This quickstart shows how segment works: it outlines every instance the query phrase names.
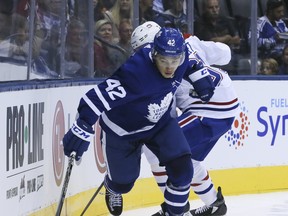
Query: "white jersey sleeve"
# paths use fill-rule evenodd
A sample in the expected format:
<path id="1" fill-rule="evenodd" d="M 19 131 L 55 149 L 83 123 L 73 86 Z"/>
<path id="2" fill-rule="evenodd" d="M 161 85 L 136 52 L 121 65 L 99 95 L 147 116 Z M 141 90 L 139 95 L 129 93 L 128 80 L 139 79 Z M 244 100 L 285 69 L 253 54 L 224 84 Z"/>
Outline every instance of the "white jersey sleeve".
<path id="1" fill-rule="evenodd" d="M 193 115 L 218 119 L 234 117 L 239 113 L 239 103 L 237 95 L 234 89 L 232 81 L 229 76 L 226 72 L 222 70 L 217 68 L 209 67 L 209 71 L 211 75 L 216 82 L 215 90 L 213 95 L 208 103 L 203 103 L 200 99 L 196 97 L 192 97 L 190 93 L 193 92 L 193 87 L 187 80 L 182 80 L 181 84 L 178 88 L 175 95 L 176 99 L 176 105 L 183 113 L 188 111 L 193 113 Z"/>
<path id="2" fill-rule="evenodd" d="M 231 59 L 231 50 L 229 46 L 223 43 L 219 42 L 207 41 L 199 40 L 199 38 L 195 36 L 191 36 L 184 41 L 186 42 L 188 47 L 190 46 L 190 49 L 196 52 L 197 56 L 207 65 L 225 65 L 229 63 Z"/>

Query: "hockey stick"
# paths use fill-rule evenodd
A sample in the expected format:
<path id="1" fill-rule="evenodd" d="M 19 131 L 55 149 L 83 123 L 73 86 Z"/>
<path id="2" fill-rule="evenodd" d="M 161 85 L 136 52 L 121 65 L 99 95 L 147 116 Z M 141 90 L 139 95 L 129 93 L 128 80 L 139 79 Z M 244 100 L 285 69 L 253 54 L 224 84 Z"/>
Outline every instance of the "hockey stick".
<path id="1" fill-rule="evenodd" d="M 62 208 L 65 198 L 67 190 L 70 177 L 71 173 L 74 163 L 76 153 L 74 152 L 72 152 L 69 158 L 68 166 L 66 170 L 65 179 L 63 184 L 60 198 L 57 209 L 56 216 L 60 216 L 62 209 Z"/>
<path id="2" fill-rule="evenodd" d="M 99 192 L 103 186 L 104 184 L 104 179 L 103 181 L 98 188 L 91 198 L 90 200 L 82 212 L 80 216 L 83 216 L 86 211 L 89 207 Z"/>

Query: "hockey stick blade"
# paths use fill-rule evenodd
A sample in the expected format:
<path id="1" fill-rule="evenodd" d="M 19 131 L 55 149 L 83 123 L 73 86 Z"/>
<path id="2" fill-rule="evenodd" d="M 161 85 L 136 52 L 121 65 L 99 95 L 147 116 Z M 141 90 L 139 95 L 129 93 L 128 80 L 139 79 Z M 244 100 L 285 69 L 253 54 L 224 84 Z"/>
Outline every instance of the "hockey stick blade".
<path id="1" fill-rule="evenodd" d="M 60 216 L 61 214 L 62 208 L 65 198 L 68 186 L 68 185 L 70 178 L 71 172 L 73 167 L 76 154 L 75 152 L 72 152 L 69 158 L 68 166 L 67 167 L 64 182 L 62 188 L 61 194 L 57 209 L 56 216 Z"/>
<path id="2" fill-rule="evenodd" d="M 90 200 L 82 212 L 80 216 L 83 216 L 86 211 L 89 207 L 99 192 L 102 188 L 104 184 L 104 179 L 103 181 L 98 188 L 91 198 Z"/>

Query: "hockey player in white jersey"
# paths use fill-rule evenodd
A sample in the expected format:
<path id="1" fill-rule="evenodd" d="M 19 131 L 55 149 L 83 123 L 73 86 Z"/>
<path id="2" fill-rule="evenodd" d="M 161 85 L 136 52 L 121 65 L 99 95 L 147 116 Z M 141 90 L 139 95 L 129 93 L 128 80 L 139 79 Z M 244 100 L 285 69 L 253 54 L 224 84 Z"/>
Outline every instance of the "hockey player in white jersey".
<path id="1" fill-rule="evenodd" d="M 224 200 L 220 186 L 217 193 L 214 187 L 212 181 L 207 171 L 201 163 L 209 153 L 221 136 L 230 129 L 232 123 L 239 110 L 238 99 L 233 87 L 231 79 L 225 71 L 208 65 L 223 65 L 229 63 L 231 56 L 231 52 L 229 47 L 222 43 L 217 43 L 210 41 L 201 41 L 195 36 L 191 36 L 185 40 L 190 52 L 190 58 L 200 58 L 208 68 L 216 86 L 214 94 L 208 103 L 203 103 L 197 96 L 191 84 L 184 79 L 176 92 L 174 105 L 178 107 L 183 113 L 177 119 L 180 126 L 183 130 L 191 149 L 194 174 L 192 179 L 191 186 L 194 191 L 205 204 L 205 206 L 189 211 L 189 205 L 186 206 L 186 215 L 210 216 L 211 215 L 225 215 L 227 211 L 227 207 Z M 153 36 L 159 31 L 160 26 L 154 22 L 149 21 L 136 28 L 132 34 L 131 39 L 131 44 L 134 50 L 153 42 Z M 156 156 L 148 149 L 144 145 L 143 151 L 151 167 L 154 176 L 162 192 L 164 192 L 167 179 L 165 167 L 159 166 L 159 162 Z M 165 206 L 161 205 L 162 209 L 153 216 L 159 216 L 164 215 L 164 211 Z M 174 107 L 172 115 L 176 117 L 176 108 Z"/>
<path id="2" fill-rule="evenodd" d="M 203 102 L 208 102 L 212 96 L 215 88 L 214 83 L 208 71 L 199 60 L 189 58 L 189 51 L 185 44 L 184 38 L 179 30 L 168 28 L 161 28 L 154 38 L 153 46 L 141 49 L 127 60 L 115 73 L 91 89 L 81 98 L 78 108 L 79 118 L 64 136 L 63 140 L 64 154 L 69 157 L 72 152 L 76 152 L 76 160 L 80 159 L 83 154 L 88 148 L 90 140 L 94 133 L 93 126 L 99 117 L 99 123 L 102 129 L 100 138 L 107 170 L 104 181 L 104 185 L 106 189 L 105 198 L 107 207 L 112 215 L 122 215 L 122 194 L 127 193 L 131 190 L 140 173 L 141 150 L 144 143 L 157 157 L 166 168 L 168 177 L 167 186 L 164 194 L 165 200 L 165 216 L 183 216 L 184 208 L 188 201 L 193 173 L 193 166 L 191 160 L 191 153 L 189 145 L 183 133 L 176 120 L 170 114 L 173 97 L 183 77 L 187 77 L 193 84 L 197 93 Z"/>

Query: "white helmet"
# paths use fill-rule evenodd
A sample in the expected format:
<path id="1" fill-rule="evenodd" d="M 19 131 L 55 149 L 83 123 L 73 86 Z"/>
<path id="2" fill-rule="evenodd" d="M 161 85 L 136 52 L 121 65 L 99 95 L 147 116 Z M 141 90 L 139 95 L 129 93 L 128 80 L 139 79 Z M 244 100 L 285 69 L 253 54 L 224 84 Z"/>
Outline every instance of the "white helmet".
<path id="1" fill-rule="evenodd" d="M 132 32 L 131 39 L 131 45 L 134 50 L 148 43 L 152 43 L 154 40 L 155 35 L 158 33 L 161 28 L 156 22 L 150 21 L 148 21 L 144 23 L 135 28 L 136 29 Z"/>

